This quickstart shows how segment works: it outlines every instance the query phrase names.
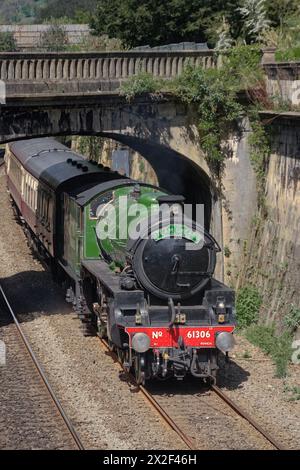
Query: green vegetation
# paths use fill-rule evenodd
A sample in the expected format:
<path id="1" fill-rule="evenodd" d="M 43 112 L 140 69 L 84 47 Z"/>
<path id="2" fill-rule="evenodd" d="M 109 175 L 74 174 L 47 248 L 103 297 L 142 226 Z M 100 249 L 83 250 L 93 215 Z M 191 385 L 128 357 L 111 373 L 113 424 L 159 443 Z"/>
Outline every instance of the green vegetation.
<path id="1" fill-rule="evenodd" d="M 0 7 L 0 23 L 5 24 L 17 23 L 30 24 L 35 22 L 36 18 L 36 14 L 37 10 L 46 4 L 47 0 L 1 0 Z"/>
<path id="2" fill-rule="evenodd" d="M 250 285 L 240 288 L 237 293 L 236 304 L 236 311 L 238 327 L 243 328 L 247 327 L 258 321 L 258 316 L 259 312 L 262 302 L 262 298 L 260 294 L 256 288 Z"/>
<path id="3" fill-rule="evenodd" d="M 231 251 L 228 246 L 224 246 L 224 251 L 223 249 L 224 255 L 225 257 L 229 258 L 231 254 Z"/>
<path id="4" fill-rule="evenodd" d="M 13 34 L 12 34 L 9 32 L 1 32 L 0 35 L 0 52 L 13 52 L 17 51 L 17 47 Z"/>
<path id="5" fill-rule="evenodd" d="M 215 47 L 219 50 L 226 50 L 234 45 L 260 43 L 267 46 L 275 45 L 282 50 L 288 50 L 294 42 L 299 42 L 299 16 L 300 6 L 298 0 L 215 0 L 211 2 L 204 0 L 151 0 L 140 2 L 136 0 L 97 0 L 97 7 L 91 19 L 91 25 L 96 35 L 104 34 L 121 39 L 126 47 L 133 47 L 143 45 L 153 46 L 184 41 L 208 42 L 211 47 Z"/>
<path id="6" fill-rule="evenodd" d="M 90 36 L 84 36 L 80 42 L 76 44 L 68 45 L 68 51 L 76 52 L 93 51 L 101 52 L 102 51 L 112 51 L 116 50 L 119 51 L 123 49 L 121 41 L 117 39 L 110 38 L 107 36 L 94 36 L 88 35 Z"/>
<path id="7" fill-rule="evenodd" d="M 236 306 L 238 327 L 244 329 L 244 334 L 249 341 L 263 350 L 266 354 L 270 355 L 276 366 L 276 376 L 281 378 L 286 376 L 288 363 L 291 359 L 292 353 L 292 330 L 291 326 L 298 325 L 299 318 L 297 309 L 292 311 L 291 316 L 288 321 L 291 329 L 280 334 L 276 334 L 274 325 L 269 326 L 260 324 L 257 325 L 259 313 L 262 303 L 262 297 L 256 288 L 252 286 L 244 286 L 237 293 Z"/>
<path id="8" fill-rule="evenodd" d="M 96 12 L 92 19 L 91 24 L 95 34 L 104 34 L 121 39 L 126 47 L 133 47 L 141 45 L 148 45 L 153 46 L 184 41 L 209 42 L 213 45 L 216 40 L 216 25 L 221 23 L 223 17 L 231 19 L 232 29 L 235 35 L 239 24 L 240 14 L 236 7 L 242 2 L 235 0 L 215 0 L 211 2 L 204 0 L 150 0 L 146 1 L 130 0 L 98 0 Z"/>
<path id="9" fill-rule="evenodd" d="M 53 18 L 58 19 L 64 18 L 64 21 L 68 23 L 89 23 L 93 12 L 97 4 L 97 0 L 85 0 L 84 2 L 81 0 L 1 0 L 0 5 L 0 23 L 5 24 L 17 23 L 28 24 L 49 22 L 49 20 Z"/>
<path id="10" fill-rule="evenodd" d="M 246 337 L 250 342 L 259 347 L 267 354 L 270 355 L 276 366 L 276 376 L 281 378 L 286 376 L 288 364 L 291 358 L 292 352 L 291 344 L 292 340 L 291 335 L 287 332 L 285 332 L 280 335 L 275 335 L 275 329 L 273 326 L 253 325 L 247 329 L 245 333 Z"/>
<path id="11" fill-rule="evenodd" d="M 231 133 L 238 129 L 239 121 L 243 113 L 243 108 L 237 98 L 237 88 L 233 70 L 231 80 L 227 80 L 226 77 L 228 70 L 226 66 L 220 69 L 211 69 L 205 70 L 201 67 L 194 68 L 189 65 L 175 83 L 174 92 L 185 104 L 192 105 L 196 111 L 196 120 L 199 132 L 201 146 L 206 156 L 208 163 L 215 174 L 219 177 L 223 169 L 225 159 L 228 155 L 228 150 L 227 146 L 223 144 Z"/>
<path id="12" fill-rule="evenodd" d="M 84 0 L 84 2 L 81 0 L 46 0 L 43 6 L 36 11 L 37 21 L 42 22 L 48 22 L 52 18 L 66 18 L 68 23 L 87 23 L 91 20 L 92 14 L 95 9 L 97 4 L 97 0 Z"/>
<path id="13" fill-rule="evenodd" d="M 269 8 L 268 14 L 272 22 L 271 27 L 265 36 L 263 43 L 268 46 L 273 46 L 277 48 L 277 51 L 275 56 L 277 61 L 292 61 L 300 59 L 300 24 L 299 20 L 300 14 L 300 5 L 299 0 L 274 0 L 273 2 L 268 0 Z"/>
<path id="14" fill-rule="evenodd" d="M 295 332 L 298 327 L 300 327 L 300 308 L 296 307 L 297 306 L 292 305 L 289 313 L 285 316 L 284 321 L 284 325 L 288 328 L 291 333 Z"/>
<path id="15" fill-rule="evenodd" d="M 287 401 L 299 401 L 300 399 L 300 387 L 298 386 L 290 386 L 286 384 L 284 387 L 284 393 L 285 393 L 287 397 Z"/>
<path id="16" fill-rule="evenodd" d="M 245 359 L 250 359 L 252 357 L 251 353 L 247 350 L 246 349 L 243 353 L 242 357 Z"/>
<path id="17" fill-rule="evenodd" d="M 277 47 L 279 60 L 299 60 L 300 34 L 300 26 L 299 22 L 300 6 L 299 0 L 215 0 L 211 2 L 204 0 L 135 0 L 67 0 L 2 0 L 0 6 L 0 20 L 1 24 L 20 23 L 26 24 L 48 22 L 53 18 L 57 19 L 62 18 L 69 23 L 90 23 L 96 36 L 107 35 L 111 38 L 121 40 L 124 47 L 133 47 L 143 45 L 153 46 L 184 41 L 208 42 L 209 46 L 223 52 L 235 45 L 260 43 L 261 45 Z"/>
<path id="18" fill-rule="evenodd" d="M 93 160 L 98 162 L 100 157 L 102 153 L 104 143 L 104 139 L 100 137 L 94 136 L 80 136 L 76 138 L 77 147 L 77 151 L 84 155 L 88 155 L 89 159 Z"/>
<path id="19" fill-rule="evenodd" d="M 247 112 L 240 99 L 241 90 L 262 89 L 262 74 L 260 63 L 261 53 L 257 46 L 235 46 L 223 56 L 223 66 L 213 69 L 205 69 L 198 67 L 186 66 L 180 77 L 171 81 L 164 81 L 144 72 L 132 77 L 123 84 L 120 91 L 130 100 L 135 96 L 142 93 L 158 93 L 164 91 L 171 92 L 183 102 L 192 107 L 195 112 L 194 120 L 198 127 L 201 146 L 205 153 L 207 161 L 212 171 L 217 177 L 221 176 L 225 160 L 230 154 L 230 150 L 225 143 L 230 135 L 241 130 L 241 119 Z M 253 119 L 253 127 L 259 130 L 259 115 L 252 113 Z M 255 151 L 259 152 L 259 143 L 258 138 L 255 142 Z M 263 127 L 261 126 L 260 142 L 265 145 L 266 141 L 262 141 Z M 266 147 L 263 147 L 263 157 L 265 159 Z M 256 103 L 256 95 L 252 99 Z M 258 98 L 262 95 L 258 94 Z"/>
<path id="20" fill-rule="evenodd" d="M 290 49 L 284 50 L 280 50 L 276 51 L 275 57 L 277 61 L 299 61 L 300 59 L 300 44 L 299 46 L 288 48 Z"/>
<path id="21" fill-rule="evenodd" d="M 64 26 L 56 22 L 52 23 L 48 29 L 42 35 L 40 41 L 40 48 L 47 51 L 52 52 L 65 51 L 68 46 L 68 38 Z"/>
<path id="22" fill-rule="evenodd" d="M 167 89 L 167 85 L 163 83 L 163 81 L 154 77 L 150 74 L 145 72 L 140 72 L 139 74 L 131 77 L 125 82 L 122 85 L 120 90 L 121 94 L 125 96 L 128 101 L 130 101 L 137 95 L 145 93 L 153 93 L 151 94 L 157 93 L 163 89 Z"/>
<path id="23" fill-rule="evenodd" d="M 250 157 L 252 165 L 256 174 L 257 180 L 258 205 L 262 210 L 262 215 L 266 215 L 266 208 L 264 202 L 266 165 L 267 166 L 271 150 L 271 131 L 269 126 L 264 126 L 259 118 L 258 109 L 255 107 L 249 109 L 249 117 L 252 131 L 248 138 L 248 142 L 250 146 Z"/>

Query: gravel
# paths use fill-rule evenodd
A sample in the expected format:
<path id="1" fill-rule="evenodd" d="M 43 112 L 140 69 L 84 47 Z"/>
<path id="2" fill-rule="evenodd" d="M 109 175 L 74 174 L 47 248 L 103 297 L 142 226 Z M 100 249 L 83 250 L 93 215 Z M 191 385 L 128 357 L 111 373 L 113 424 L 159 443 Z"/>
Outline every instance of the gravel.
<path id="1" fill-rule="evenodd" d="M 34 364 L 21 339 L 14 324 L 1 305 L 0 310 L 0 340 L 5 342 L 6 348 L 6 364 L 0 366 L 1 379 L 0 386 L 0 401 L 1 405 L 0 426 L 0 449 L 77 449 L 76 445 L 36 369 Z"/>

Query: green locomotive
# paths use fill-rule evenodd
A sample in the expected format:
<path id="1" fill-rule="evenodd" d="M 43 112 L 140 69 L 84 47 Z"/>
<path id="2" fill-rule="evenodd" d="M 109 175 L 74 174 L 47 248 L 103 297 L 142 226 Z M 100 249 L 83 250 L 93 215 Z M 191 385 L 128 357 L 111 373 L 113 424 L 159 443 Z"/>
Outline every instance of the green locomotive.
<path id="1" fill-rule="evenodd" d="M 83 325 L 85 334 L 91 334 L 96 330 L 101 337 L 107 337 L 111 348 L 116 350 L 125 368 L 134 369 L 138 383 L 142 383 L 147 379 L 174 376 L 181 379 L 188 373 L 206 379 L 215 380 L 218 368 L 218 353 L 227 353 L 234 345 L 232 333 L 235 327 L 234 304 L 234 291 L 213 278 L 219 247 L 211 235 L 190 218 L 180 219 L 179 214 L 185 198 L 171 195 L 160 188 L 134 181 L 93 162 L 89 162 L 52 138 L 15 142 L 10 144 L 6 157 L 8 185 L 14 203 L 31 243 L 52 269 L 53 277 L 67 287 L 67 300 L 72 303 Z"/>

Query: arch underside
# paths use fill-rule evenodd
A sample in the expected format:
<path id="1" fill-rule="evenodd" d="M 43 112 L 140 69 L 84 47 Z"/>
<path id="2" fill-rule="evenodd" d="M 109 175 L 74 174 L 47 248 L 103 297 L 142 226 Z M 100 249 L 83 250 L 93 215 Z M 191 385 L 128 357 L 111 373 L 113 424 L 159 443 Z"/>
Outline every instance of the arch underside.
<path id="1" fill-rule="evenodd" d="M 159 185 L 163 188 L 174 194 L 184 195 L 186 203 L 193 204 L 204 204 L 205 227 L 209 230 L 211 216 L 212 204 L 212 198 L 209 178 L 204 171 L 191 160 L 179 153 L 169 148 L 151 141 L 132 136 L 115 133 L 101 133 L 101 137 L 106 137 L 117 141 L 131 148 L 139 153 L 147 160 L 154 170 L 158 179 Z"/>
<path id="2" fill-rule="evenodd" d="M 160 186 L 172 193 L 184 195 L 187 204 L 204 204 L 205 228 L 209 230 L 212 214 L 213 199 L 211 182 L 207 173 L 200 165 L 195 163 L 188 155 L 183 155 L 168 145 L 172 138 L 171 132 L 172 120 L 164 117 L 165 105 L 169 113 L 170 103 L 140 106 L 136 109 L 125 103 L 117 109 L 117 103 L 112 103 L 108 107 L 102 107 L 98 104 L 90 107 L 55 105 L 51 111 L 50 104 L 43 109 L 40 104 L 36 107 L 21 107 L 2 109 L 0 115 L 0 135 L 2 143 L 11 141 L 37 137 L 79 135 L 84 136 L 99 136 L 109 138 L 128 146 L 137 152 L 149 162 L 156 174 Z M 180 125 L 185 126 L 183 121 L 184 116 L 180 115 Z M 164 136 L 161 144 L 161 136 Z M 179 118 L 175 116 L 175 120 Z"/>

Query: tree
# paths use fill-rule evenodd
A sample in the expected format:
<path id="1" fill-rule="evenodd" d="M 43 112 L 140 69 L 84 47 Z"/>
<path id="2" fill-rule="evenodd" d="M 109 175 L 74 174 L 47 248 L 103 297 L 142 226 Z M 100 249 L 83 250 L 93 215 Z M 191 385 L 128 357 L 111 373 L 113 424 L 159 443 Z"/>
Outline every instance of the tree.
<path id="1" fill-rule="evenodd" d="M 107 34 L 111 37 L 120 38 L 127 47 L 146 45 L 154 46 L 164 44 L 185 41 L 205 42 L 216 38 L 216 30 L 222 21 L 223 16 L 227 19 L 239 16 L 237 9 L 241 4 L 241 0 L 214 0 L 213 2 L 205 0 L 98 0 L 96 12 L 92 17 L 91 26 L 96 35 Z"/>
<path id="2" fill-rule="evenodd" d="M 281 31 L 286 24 L 293 16 L 297 17 L 299 25 L 300 7 L 299 0 L 266 0 L 266 6 L 268 17 L 271 22 L 273 27 L 280 27 Z"/>
<path id="3" fill-rule="evenodd" d="M 89 22 L 92 11 L 96 8 L 97 0 L 84 0 L 84 2 L 81 0 L 47 0 L 46 4 L 41 8 L 37 10 L 37 17 L 38 21 L 43 22 L 47 21 L 52 18 L 57 18 L 65 17 L 70 19 L 70 21 L 78 22 Z"/>
<path id="4" fill-rule="evenodd" d="M 246 34 L 246 39 L 250 42 L 255 42 L 260 35 L 270 27 L 270 21 L 267 17 L 267 13 L 266 9 L 265 0 L 245 0 L 243 7 L 239 8 L 241 14 L 244 21 L 245 32 Z"/>
<path id="5" fill-rule="evenodd" d="M 17 47 L 15 39 L 12 33 L 8 32 L 0 32 L 0 51 L 3 52 L 13 52 L 17 51 Z"/>
<path id="6" fill-rule="evenodd" d="M 229 49 L 233 46 L 233 40 L 230 34 L 230 26 L 228 22 L 227 22 L 224 17 L 222 23 L 221 27 L 217 30 L 218 35 L 218 39 L 215 46 L 215 50 L 220 52 L 225 51 Z"/>

